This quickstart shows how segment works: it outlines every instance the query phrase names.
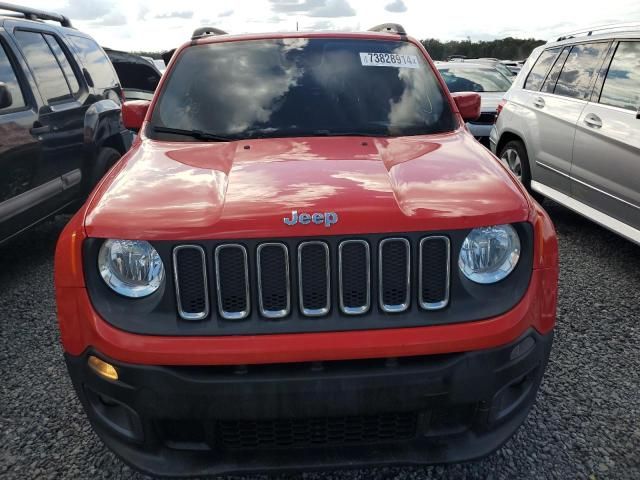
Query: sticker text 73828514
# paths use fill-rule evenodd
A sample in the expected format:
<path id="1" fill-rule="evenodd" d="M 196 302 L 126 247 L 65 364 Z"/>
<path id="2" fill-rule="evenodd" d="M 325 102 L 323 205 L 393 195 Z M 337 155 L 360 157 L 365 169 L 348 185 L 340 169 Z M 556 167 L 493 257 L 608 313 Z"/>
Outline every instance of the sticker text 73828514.
<path id="1" fill-rule="evenodd" d="M 419 63 L 417 57 L 414 55 L 406 55 L 391 53 L 359 52 L 362 66 L 377 66 L 401 68 L 419 68 Z"/>

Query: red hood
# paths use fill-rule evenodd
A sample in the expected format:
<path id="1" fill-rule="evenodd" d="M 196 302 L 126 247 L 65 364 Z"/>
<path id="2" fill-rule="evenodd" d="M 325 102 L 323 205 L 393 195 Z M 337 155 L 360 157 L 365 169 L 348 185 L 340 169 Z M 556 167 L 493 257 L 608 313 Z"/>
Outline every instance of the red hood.
<path id="1" fill-rule="evenodd" d="M 257 238 L 443 230 L 522 221 L 528 219 L 529 205 L 520 188 L 493 156 L 464 131 L 444 135 L 394 138 L 329 137 L 267 139 L 226 143 L 175 143 L 146 140 L 136 146 L 105 179 L 89 203 L 86 215 L 86 228 L 88 236 L 135 239 Z M 291 216 L 292 209 L 300 213 L 337 212 L 340 221 L 330 227 L 314 224 L 287 226 L 282 219 Z"/>

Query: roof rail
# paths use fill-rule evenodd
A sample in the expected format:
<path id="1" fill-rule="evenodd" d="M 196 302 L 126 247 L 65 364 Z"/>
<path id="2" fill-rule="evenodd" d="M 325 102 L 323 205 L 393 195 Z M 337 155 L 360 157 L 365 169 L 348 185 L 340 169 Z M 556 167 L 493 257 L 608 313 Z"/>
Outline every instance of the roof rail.
<path id="1" fill-rule="evenodd" d="M 407 34 L 403 26 L 399 24 L 395 23 L 386 23 L 377 25 L 369 29 L 369 31 L 376 32 L 390 33 L 393 34 L 405 35 Z"/>
<path id="2" fill-rule="evenodd" d="M 191 39 L 194 40 L 208 36 L 223 35 L 227 34 L 227 32 L 217 28 L 211 27 L 202 27 L 195 30 L 192 35 Z"/>
<path id="3" fill-rule="evenodd" d="M 25 19 L 34 20 L 48 20 L 58 22 L 64 27 L 73 28 L 71 22 L 68 17 L 57 13 L 46 12 L 44 11 L 3 2 L 0 2 L 0 10 L 4 10 L 12 12 L 16 12 L 23 15 Z"/>
<path id="4" fill-rule="evenodd" d="M 560 41 L 581 36 L 590 36 L 594 34 L 617 32 L 621 32 L 631 30 L 640 29 L 640 22 L 627 22 L 621 23 L 607 24 L 579 30 L 567 33 L 558 37 L 555 41 Z"/>

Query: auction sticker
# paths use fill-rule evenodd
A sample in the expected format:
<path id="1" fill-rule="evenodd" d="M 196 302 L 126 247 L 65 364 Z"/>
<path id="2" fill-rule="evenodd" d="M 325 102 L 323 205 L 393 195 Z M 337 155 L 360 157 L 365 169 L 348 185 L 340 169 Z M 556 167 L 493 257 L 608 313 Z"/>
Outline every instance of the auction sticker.
<path id="1" fill-rule="evenodd" d="M 413 55 L 406 55 L 390 53 L 359 52 L 362 66 L 376 66 L 402 68 L 419 68 L 419 64 L 417 56 Z"/>

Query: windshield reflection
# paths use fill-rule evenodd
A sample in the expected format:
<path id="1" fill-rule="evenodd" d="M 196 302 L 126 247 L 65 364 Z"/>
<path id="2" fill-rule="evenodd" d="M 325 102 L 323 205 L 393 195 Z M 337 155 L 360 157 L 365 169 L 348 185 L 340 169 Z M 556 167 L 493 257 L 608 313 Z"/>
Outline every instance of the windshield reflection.
<path id="1" fill-rule="evenodd" d="M 315 136 L 339 134 L 384 135 L 413 135 L 445 132 L 455 129 L 455 121 L 435 76 L 417 48 L 408 42 L 343 39 L 322 39 L 294 38 L 277 40 L 228 42 L 191 47 L 185 50 L 162 91 L 152 119 L 153 125 L 190 130 L 198 130 L 235 139 L 282 136 Z M 363 65 L 359 53 L 370 51 L 413 56 L 419 59 L 418 68 L 396 65 Z M 172 141 L 190 141 L 194 139 L 171 136 Z"/>

